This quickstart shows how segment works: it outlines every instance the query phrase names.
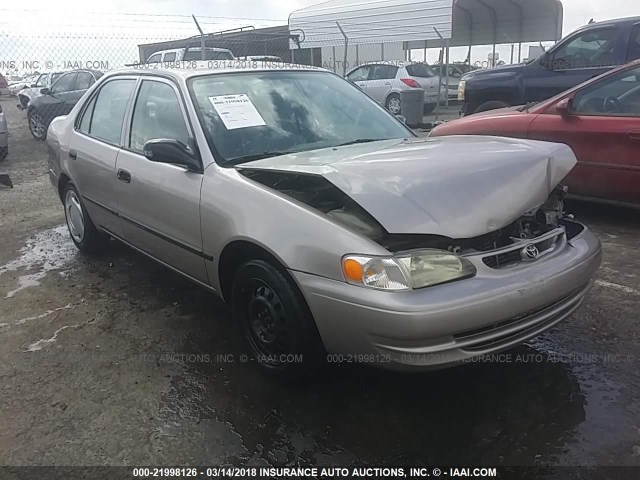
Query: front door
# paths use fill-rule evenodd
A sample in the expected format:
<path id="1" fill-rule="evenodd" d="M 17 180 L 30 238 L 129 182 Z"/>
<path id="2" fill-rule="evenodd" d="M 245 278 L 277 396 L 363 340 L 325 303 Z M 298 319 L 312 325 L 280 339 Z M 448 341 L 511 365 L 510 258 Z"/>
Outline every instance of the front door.
<path id="1" fill-rule="evenodd" d="M 573 99 L 573 107 L 568 115 L 539 115 L 534 121 L 530 129 L 530 138 L 559 142 L 571 146 L 578 159 L 578 164 L 567 180 L 570 192 L 574 194 L 632 203 L 640 205 L 640 68 L 625 70 L 602 81 L 579 90 Z"/>
<path id="2" fill-rule="evenodd" d="M 124 147 L 118 154 L 116 168 L 116 192 L 124 237 L 128 242 L 159 260 L 201 282 L 208 283 L 204 260 L 208 257 L 202 252 L 202 240 L 200 224 L 200 194 L 203 175 L 172 164 L 152 162 L 143 155 L 143 149 L 146 142 L 153 139 L 174 139 L 190 146 L 193 141 L 181 95 L 175 85 L 168 80 L 158 79 L 143 79 L 138 90 Z"/>

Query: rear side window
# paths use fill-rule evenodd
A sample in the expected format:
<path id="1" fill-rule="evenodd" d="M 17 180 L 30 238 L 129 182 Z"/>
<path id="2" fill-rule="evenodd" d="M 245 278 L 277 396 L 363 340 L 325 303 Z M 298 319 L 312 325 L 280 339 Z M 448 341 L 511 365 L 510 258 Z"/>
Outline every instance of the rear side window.
<path id="1" fill-rule="evenodd" d="M 133 115 L 129 145 L 132 150 L 142 152 L 146 142 L 153 139 L 175 139 L 188 146 L 188 132 L 184 117 L 180 106 L 180 102 L 174 90 L 170 85 L 160 82 L 145 80 L 142 84 L 137 97 Z"/>
<path id="2" fill-rule="evenodd" d="M 148 58 L 147 63 L 160 63 L 162 59 L 162 58 L 161 54 L 154 54 Z"/>
<path id="3" fill-rule="evenodd" d="M 206 49 L 205 52 L 205 60 L 233 60 L 234 58 L 230 52 L 226 51 L 219 51 Z M 192 49 L 187 50 L 184 55 L 183 61 L 198 61 L 202 59 L 201 49 Z"/>
<path id="4" fill-rule="evenodd" d="M 57 94 L 72 91 L 75 81 L 77 74 L 75 73 L 71 73 L 62 76 L 52 85 L 51 90 L 52 94 Z"/>
<path id="5" fill-rule="evenodd" d="M 396 76 L 398 71 L 398 67 L 391 65 L 374 65 L 373 68 L 372 80 L 390 79 L 394 79 Z"/>
<path id="6" fill-rule="evenodd" d="M 85 111 L 80 124 L 80 130 L 96 138 L 112 144 L 119 145 L 128 101 L 135 86 L 136 81 L 132 79 L 122 79 L 120 80 L 112 80 L 103 85 L 98 94 L 91 102 Z"/>
<path id="7" fill-rule="evenodd" d="M 176 52 L 165 53 L 163 60 L 165 62 L 175 62 L 176 58 Z"/>
<path id="8" fill-rule="evenodd" d="M 632 30 L 630 39 L 629 44 L 627 60 L 630 61 L 640 59 L 640 25 L 635 25 Z"/>
<path id="9" fill-rule="evenodd" d="M 430 78 L 436 76 L 436 74 L 428 65 L 424 64 L 414 64 L 406 66 L 406 69 L 410 76 L 415 77 L 426 78 Z"/>

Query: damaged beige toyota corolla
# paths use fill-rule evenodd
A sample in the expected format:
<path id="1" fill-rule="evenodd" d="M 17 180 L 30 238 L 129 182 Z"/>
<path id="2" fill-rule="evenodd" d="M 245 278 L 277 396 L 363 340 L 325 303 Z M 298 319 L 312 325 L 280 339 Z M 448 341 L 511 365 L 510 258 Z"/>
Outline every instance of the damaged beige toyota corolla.
<path id="1" fill-rule="evenodd" d="M 562 180 L 577 162 L 567 146 L 540 142 L 484 137 L 417 138 L 404 125 L 355 87 L 332 73 L 313 69 L 292 68 L 279 70 L 121 71 L 108 74 L 90 90 L 69 115 L 53 121 L 48 136 L 51 181 L 62 199 L 72 240 L 82 251 L 96 251 L 106 237 L 115 237 L 213 291 L 232 304 L 234 317 L 261 367 L 278 374 L 291 375 L 310 370 L 327 357 L 369 363 L 390 368 L 414 370 L 451 365 L 513 347 L 556 325 L 581 306 L 601 259 L 601 244 L 587 228 L 564 214 Z"/>

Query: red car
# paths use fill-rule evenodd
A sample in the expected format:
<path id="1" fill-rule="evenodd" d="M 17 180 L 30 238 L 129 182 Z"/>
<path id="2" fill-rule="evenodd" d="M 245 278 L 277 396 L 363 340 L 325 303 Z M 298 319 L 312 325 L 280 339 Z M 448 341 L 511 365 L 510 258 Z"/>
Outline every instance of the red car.
<path id="1" fill-rule="evenodd" d="M 488 135 L 525 138 L 563 143 L 571 146 L 578 159 L 578 164 L 565 180 L 571 194 L 575 197 L 640 207 L 640 61 L 636 61 L 593 79 L 542 103 L 495 110 L 474 115 L 439 126 L 431 132 L 430 137 L 450 135 Z"/>

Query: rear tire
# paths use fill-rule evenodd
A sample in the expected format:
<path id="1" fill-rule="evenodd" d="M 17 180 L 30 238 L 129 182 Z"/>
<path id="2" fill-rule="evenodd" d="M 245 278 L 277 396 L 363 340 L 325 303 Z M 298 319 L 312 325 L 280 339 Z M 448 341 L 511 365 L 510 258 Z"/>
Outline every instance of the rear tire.
<path id="1" fill-rule="evenodd" d="M 41 115 L 37 113 L 31 113 L 28 117 L 28 122 L 30 131 L 33 137 L 37 140 L 45 140 L 47 132 L 47 127 L 44 122 Z"/>
<path id="2" fill-rule="evenodd" d="M 65 211 L 65 217 L 68 229 L 72 240 L 76 246 L 82 253 L 89 254 L 94 254 L 102 251 L 106 244 L 107 237 L 95 227 L 84 206 L 81 197 L 76 188 L 70 181 L 65 187 L 63 192 L 62 199 Z"/>
<path id="3" fill-rule="evenodd" d="M 324 358 L 324 349 L 314 321 L 302 295 L 295 284 L 278 268 L 265 260 L 252 260 L 243 264 L 236 272 L 233 283 L 231 300 L 234 320 L 240 327 L 245 341 L 258 364 L 265 372 L 284 379 L 297 379 L 307 376 L 322 365 Z"/>
<path id="4" fill-rule="evenodd" d="M 484 103 L 477 107 L 474 113 L 479 113 L 492 110 L 509 107 L 512 106 L 508 103 L 503 101 L 490 101 Z"/>
<path id="5" fill-rule="evenodd" d="M 396 93 L 392 93 L 387 99 L 385 103 L 385 107 L 394 115 L 401 115 L 401 102 L 400 95 Z"/>

